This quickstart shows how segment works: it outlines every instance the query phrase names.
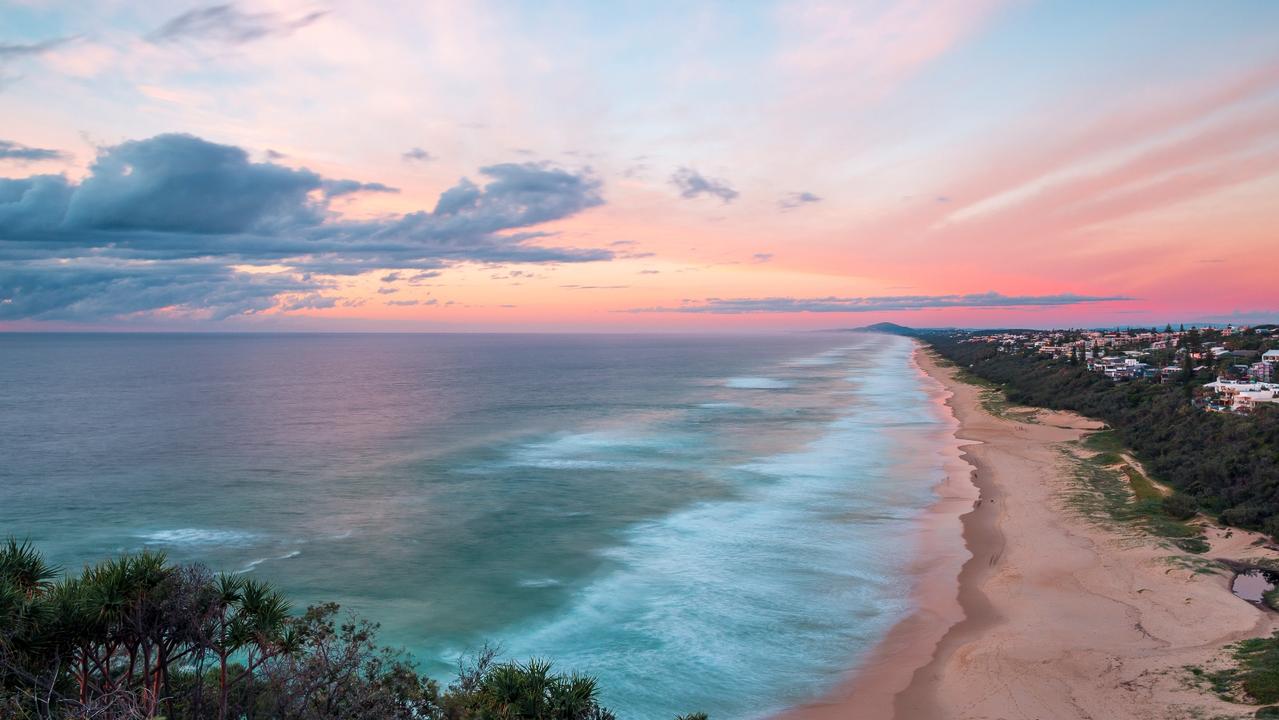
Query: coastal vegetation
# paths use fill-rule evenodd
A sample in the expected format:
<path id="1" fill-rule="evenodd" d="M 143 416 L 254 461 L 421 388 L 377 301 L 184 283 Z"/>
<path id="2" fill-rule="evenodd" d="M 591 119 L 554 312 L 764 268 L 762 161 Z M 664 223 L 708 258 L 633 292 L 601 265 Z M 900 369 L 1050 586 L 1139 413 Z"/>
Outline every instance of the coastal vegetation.
<path id="1" fill-rule="evenodd" d="M 1159 539 L 1163 542 L 1184 552 L 1200 554 L 1210 549 L 1200 527 L 1187 521 L 1197 515 L 1194 501 L 1181 494 L 1167 494 L 1124 458 L 1123 454 L 1112 449 L 1116 441 L 1113 431 L 1103 431 L 1089 436 L 1079 443 L 1072 443 L 1063 449 L 1078 482 L 1067 498 L 1069 506 L 1087 517 L 1117 522 Z"/>
<path id="2" fill-rule="evenodd" d="M 1257 713 L 1256 717 L 1279 717 L 1279 707 L 1274 707 L 1273 703 L 1279 703 L 1279 632 L 1272 636 L 1246 639 L 1229 647 L 1229 662 L 1226 667 L 1211 672 L 1199 667 L 1188 668 L 1192 676 L 1209 684 L 1213 691 L 1226 700 L 1272 706 L 1263 709 Z"/>
<path id="3" fill-rule="evenodd" d="M 10 539 L 0 547 L 0 717 L 22 719 L 92 718 L 106 720 L 162 717 L 213 720 L 268 718 L 284 720 L 613 720 L 613 713 L 601 704 L 594 677 L 556 672 L 550 660 L 503 661 L 488 647 L 461 664 L 456 677 L 446 688 L 418 672 L 407 654 L 377 644 L 378 625 L 344 612 L 334 603 L 316 605 L 296 614 L 288 599 L 270 585 L 238 575 L 216 574 L 199 564 L 171 564 L 163 554 L 148 551 L 111 558 L 70 575 L 49 564 L 32 545 Z M 676 720 L 707 720 L 704 713 L 692 713 Z"/>
<path id="4" fill-rule="evenodd" d="M 1214 369 L 1188 370 L 1173 382 L 1134 381 L 1117 383 L 1067 358 L 1049 358 L 1030 352 L 1004 352 L 994 343 L 966 342 L 968 335 L 959 331 L 920 334 L 936 351 L 969 374 L 1001 388 L 1009 402 L 1078 412 L 1104 421 L 1114 432 L 1116 447 L 1131 448 L 1135 457 L 1154 479 L 1177 490 L 1173 498 L 1158 501 L 1171 517 L 1185 516 L 1197 507 L 1227 524 L 1279 536 L 1279 412 L 1270 407 L 1259 408 L 1248 416 L 1203 411 L 1192 403 L 1194 387 L 1210 379 Z"/>

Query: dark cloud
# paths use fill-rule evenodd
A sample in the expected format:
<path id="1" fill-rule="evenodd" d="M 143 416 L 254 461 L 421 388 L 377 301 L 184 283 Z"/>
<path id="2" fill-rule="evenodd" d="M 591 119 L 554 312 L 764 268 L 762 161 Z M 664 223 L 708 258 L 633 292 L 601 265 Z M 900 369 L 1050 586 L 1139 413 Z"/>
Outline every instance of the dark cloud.
<path id="1" fill-rule="evenodd" d="M 326 15 L 325 11 L 316 11 L 294 18 L 287 18 L 275 13 L 265 12 L 246 12 L 229 3 L 199 7 L 172 18 L 147 36 L 151 42 L 170 42 L 190 40 L 216 42 L 230 44 L 241 44 L 274 36 L 284 36 L 312 24 Z"/>
<path id="2" fill-rule="evenodd" d="M 460 262 L 503 263 L 574 262 L 612 259 L 611 251 L 537 246 L 529 242 L 548 236 L 530 227 L 566 217 L 603 203 L 600 184 L 594 177 L 539 164 L 505 164 L 481 168 L 483 186 L 465 178 L 441 194 L 434 210 L 375 220 L 344 221 L 329 208 L 329 198 L 344 191 L 390 191 L 383 184 L 328 180 L 308 170 L 251 161 L 244 150 L 185 135 L 164 135 L 103 149 L 81 183 L 50 174 L 0 181 L 0 318 L 94 318 L 165 309 L 219 317 L 268 309 L 279 295 L 315 293 L 328 287 L 323 277 L 384 269 L 417 270 L 412 282 L 437 275 L 441 269 Z M 271 271 L 246 272 L 255 266 Z M 317 299 L 305 307 L 321 307 Z"/>
<path id="3" fill-rule="evenodd" d="M 253 273 L 239 272 L 215 262 L 201 261 L 181 261 L 159 264 L 142 264 L 82 259 L 58 261 L 14 263 L 0 262 L 0 320 L 35 318 L 46 320 L 82 320 L 112 317 L 118 318 L 172 308 L 216 320 L 264 311 L 282 303 L 295 304 L 305 298 L 316 298 L 325 285 L 312 281 L 303 281 L 287 273 Z"/>
<path id="4" fill-rule="evenodd" d="M 162 135 L 147 140 L 126 142 L 102 152 L 90 168 L 90 175 L 78 185 L 67 185 L 66 208 L 45 208 L 61 217 L 48 218 L 66 231 L 129 231 L 204 234 L 271 233 L 301 225 L 316 224 L 323 218 L 323 208 L 307 197 L 312 191 L 323 189 L 325 181 L 313 172 L 266 163 L 250 163 L 247 152 L 237 147 L 210 143 L 190 135 Z"/>
<path id="5" fill-rule="evenodd" d="M 679 189 L 681 198 L 694 199 L 704 195 L 711 195 L 719 198 L 725 203 L 731 202 L 738 197 L 739 193 L 724 180 L 706 177 L 694 170 L 686 167 L 681 167 L 671 176 L 670 181 Z"/>
<path id="6" fill-rule="evenodd" d="M 758 263 L 765 263 L 771 261 L 774 256 L 774 253 L 756 253 L 752 255 L 752 261 Z"/>
<path id="7" fill-rule="evenodd" d="M 264 154 L 267 160 L 271 161 L 284 159 L 288 156 L 286 154 L 276 151 L 272 149 L 267 149 Z"/>
<path id="8" fill-rule="evenodd" d="M 0 140 L 0 160 L 34 161 L 66 159 L 67 155 L 60 150 L 41 148 L 34 148 L 10 141 Z"/>
<path id="9" fill-rule="evenodd" d="M 628 311 L 637 313 L 660 312 L 724 314 L 777 313 L 849 313 L 954 308 L 1028 307 L 1060 306 L 1099 302 L 1128 301 L 1134 298 L 1123 296 L 1087 296 L 1068 293 L 1037 296 L 1008 296 L 993 292 L 986 293 L 955 295 L 938 295 L 800 298 L 780 297 L 723 299 L 711 298 L 701 302 L 688 301 L 676 307 L 635 308 Z"/>
<path id="10" fill-rule="evenodd" d="M 407 162 L 429 162 L 437 159 L 433 155 L 424 149 L 419 147 L 415 147 L 402 154 L 402 159 Z"/>
<path id="11" fill-rule="evenodd" d="M 378 182 L 364 183 L 353 180 L 325 180 L 323 187 L 325 194 L 329 197 L 336 197 L 361 192 L 388 193 L 399 193 L 399 189 Z"/>
<path id="12" fill-rule="evenodd" d="M 811 204 L 821 202 L 822 198 L 810 192 L 796 192 L 790 193 L 783 197 L 778 203 L 779 207 L 785 210 L 797 208 L 807 204 Z"/>

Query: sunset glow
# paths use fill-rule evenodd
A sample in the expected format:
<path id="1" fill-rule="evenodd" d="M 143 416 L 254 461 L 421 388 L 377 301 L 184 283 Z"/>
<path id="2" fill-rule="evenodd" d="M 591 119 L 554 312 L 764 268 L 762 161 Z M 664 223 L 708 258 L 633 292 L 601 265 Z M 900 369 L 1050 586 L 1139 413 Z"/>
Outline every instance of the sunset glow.
<path id="1" fill-rule="evenodd" d="M 1273 321 L 1279 311 L 1279 3 L 988 2 L 615 4 L 270 2 L 227 6 L 4 3 L 0 41 L 0 329 L 704 331 L 849 327 L 887 320 L 915 326 L 1051 326 Z"/>

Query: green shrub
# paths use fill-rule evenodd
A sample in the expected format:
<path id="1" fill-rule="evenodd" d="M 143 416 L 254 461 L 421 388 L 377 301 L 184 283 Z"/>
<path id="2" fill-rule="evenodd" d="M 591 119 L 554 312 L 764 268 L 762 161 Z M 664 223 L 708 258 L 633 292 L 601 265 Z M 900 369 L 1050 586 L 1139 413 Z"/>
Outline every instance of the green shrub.
<path id="1" fill-rule="evenodd" d="M 1177 520 L 1187 520 L 1197 515 L 1198 507 L 1194 499 L 1187 495 L 1179 493 L 1175 493 L 1162 499 L 1162 509 L 1165 514 Z"/>
<path id="2" fill-rule="evenodd" d="M 1269 637 L 1248 639 L 1234 646 L 1235 666 L 1212 674 L 1210 678 L 1217 691 L 1227 695 L 1231 694 L 1233 688 L 1240 688 L 1256 704 L 1271 705 L 1279 701 L 1279 633 Z"/>
<path id="3" fill-rule="evenodd" d="M 1184 551 L 1196 554 L 1202 554 L 1208 552 L 1211 548 L 1210 544 L 1201 537 L 1192 537 L 1190 538 L 1184 538 L 1174 541 L 1177 546 Z"/>

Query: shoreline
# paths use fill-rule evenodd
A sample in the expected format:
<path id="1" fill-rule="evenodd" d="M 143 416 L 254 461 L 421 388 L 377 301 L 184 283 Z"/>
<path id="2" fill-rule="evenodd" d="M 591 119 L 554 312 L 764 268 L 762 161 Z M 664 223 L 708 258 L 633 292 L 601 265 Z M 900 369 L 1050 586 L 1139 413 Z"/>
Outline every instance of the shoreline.
<path id="1" fill-rule="evenodd" d="M 964 447 L 977 442 L 961 437 L 961 424 L 950 405 L 954 390 L 933 376 L 921 343 L 915 342 L 910 364 L 929 385 L 928 392 L 948 426 L 946 444 L 943 449 L 945 474 L 934 487 L 937 498 L 916 521 L 920 545 L 910 567 L 912 610 L 896 623 L 844 680 L 819 699 L 787 709 L 776 716 L 776 720 L 845 720 L 853 709 L 857 720 L 892 720 L 897 696 L 908 688 L 917 669 L 932 661 L 936 649 L 953 626 L 963 621 L 966 613 L 956 597 L 957 583 L 971 557 L 968 522 L 964 519 L 978 509 L 982 490 Z"/>
<path id="2" fill-rule="evenodd" d="M 912 363 L 938 385 L 937 398 L 952 420 L 953 438 L 937 500 L 920 519 L 923 540 L 913 571 L 915 608 L 886 635 L 852 674 L 823 698 L 780 713 L 779 720 L 926 720 L 996 718 L 1003 720 L 1113 720 L 1251 716 L 1257 707 L 1227 702 L 1185 680 L 1183 667 L 1219 663 L 1227 644 L 1279 630 L 1279 616 L 1250 605 L 1230 593 L 1230 575 L 1205 574 L 1169 561 L 1178 551 L 1070 511 L 1062 499 L 1077 483 L 1061 450 L 1102 425 L 1074 414 L 1039 410 L 1034 424 L 991 415 L 981 403 L 981 388 L 960 381 L 919 342 Z M 1274 556 L 1252 544 L 1259 535 L 1207 526 L 1212 550 L 1199 558 Z M 943 544 L 963 537 L 958 549 Z"/>

